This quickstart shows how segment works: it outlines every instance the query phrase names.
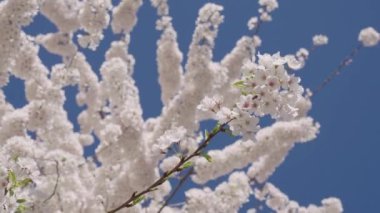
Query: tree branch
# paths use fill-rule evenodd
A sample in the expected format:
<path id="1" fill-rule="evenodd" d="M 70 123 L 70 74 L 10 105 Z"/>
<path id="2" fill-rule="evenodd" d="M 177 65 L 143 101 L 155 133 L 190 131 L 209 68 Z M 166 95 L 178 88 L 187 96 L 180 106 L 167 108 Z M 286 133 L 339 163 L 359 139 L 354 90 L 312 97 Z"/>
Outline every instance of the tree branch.
<path id="1" fill-rule="evenodd" d="M 124 208 L 128 208 L 133 206 L 136 205 L 138 200 L 142 198 L 145 194 L 149 193 L 149 192 L 157 190 L 157 187 L 161 185 L 170 178 L 170 177 L 173 173 L 182 171 L 183 170 L 182 166 L 194 157 L 196 156 L 200 156 L 203 149 L 207 147 L 207 146 L 211 140 L 213 138 L 219 133 L 224 131 L 226 129 L 224 129 L 228 124 L 230 122 L 236 118 L 232 118 L 227 122 L 219 126 L 216 130 L 211 132 L 207 137 L 199 146 L 193 153 L 187 156 L 182 156 L 176 166 L 175 166 L 170 170 L 164 172 L 162 176 L 147 188 L 144 190 L 140 192 L 133 192 L 130 198 L 122 204 L 119 206 L 107 212 L 110 213 L 114 213 Z"/>
<path id="2" fill-rule="evenodd" d="M 361 45 L 363 44 L 359 44 L 352 50 L 350 54 L 343 59 L 337 68 L 330 73 L 324 80 L 313 92 L 315 94 L 319 92 L 328 84 L 332 81 L 334 77 L 338 76 L 343 70 L 346 67 L 351 64 L 353 60 L 363 46 Z"/>
<path id="3" fill-rule="evenodd" d="M 171 200 L 173 198 L 180 188 L 186 181 L 190 176 L 193 173 L 194 169 L 192 168 L 190 169 L 189 169 L 185 175 L 181 178 L 179 182 L 175 188 L 169 196 L 161 207 L 158 212 L 159 213 L 163 210 L 163 208 L 167 206 Z"/>

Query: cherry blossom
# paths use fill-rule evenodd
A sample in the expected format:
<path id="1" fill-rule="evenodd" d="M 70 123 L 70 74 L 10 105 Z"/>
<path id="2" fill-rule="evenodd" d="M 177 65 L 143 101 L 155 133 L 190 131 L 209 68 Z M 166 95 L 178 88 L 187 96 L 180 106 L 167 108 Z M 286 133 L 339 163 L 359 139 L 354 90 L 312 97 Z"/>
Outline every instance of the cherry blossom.
<path id="1" fill-rule="evenodd" d="M 380 35 L 375 29 L 371 27 L 368 27 L 360 31 L 359 36 L 359 41 L 362 42 L 363 45 L 367 47 L 376 46 L 380 40 Z"/>

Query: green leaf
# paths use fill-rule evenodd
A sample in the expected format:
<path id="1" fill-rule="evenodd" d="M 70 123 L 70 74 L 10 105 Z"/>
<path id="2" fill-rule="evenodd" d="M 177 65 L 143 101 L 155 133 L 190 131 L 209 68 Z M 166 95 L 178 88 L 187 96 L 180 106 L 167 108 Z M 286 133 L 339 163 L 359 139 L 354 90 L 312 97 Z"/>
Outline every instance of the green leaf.
<path id="1" fill-rule="evenodd" d="M 245 91 L 241 91 L 241 93 L 243 96 L 247 96 L 249 93 Z"/>
<path id="2" fill-rule="evenodd" d="M 189 161 L 185 162 L 181 167 L 181 170 L 191 167 L 193 164 L 191 161 Z"/>
<path id="3" fill-rule="evenodd" d="M 20 204 L 17 208 L 15 212 L 16 213 L 25 213 L 27 208 L 26 207 L 24 204 Z"/>
<path id="4" fill-rule="evenodd" d="M 206 139 L 209 138 L 209 134 L 210 135 L 207 129 L 206 129 L 204 134 Z"/>
<path id="5" fill-rule="evenodd" d="M 15 185 L 17 181 L 15 173 L 11 170 L 8 170 L 8 177 L 9 181 L 13 184 L 11 185 Z"/>
<path id="6" fill-rule="evenodd" d="M 17 186 L 22 187 L 24 187 L 28 185 L 28 184 L 33 182 L 32 179 L 28 178 L 26 178 L 22 180 L 17 182 Z"/>
<path id="7" fill-rule="evenodd" d="M 145 197 L 146 196 L 142 195 L 133 200 L 132 204 L 133 206 L 141 202 Z"/>
<path id="8" fill-rule="evenodd" d="M 202 153 L 202 155 L 207 161 L 211 163 L 212 162 L 212 158 L 209 154 L 205 153 Z"/>
<path id="9" fill-rule="evenodd" d="M 22 203 L 26 202 L 26 199 L 17 199 L 16 202 L 18 203 Z"/>
<path id="10" fill-rule="evenodd" d="M 241 81 L 234 82 L 232 86 L 236 88 L 237 88 L 241 89 L 246 87 L 244 83 L 244 80 L 239 80 Z"/>
<path id="11" fill-rule="evenodd" d="M 217 123 L 215 127 L 212 129 L 211 134 L 215 135 L 213 134 L 215 134 L 220 130 L 221 124 Z"/>

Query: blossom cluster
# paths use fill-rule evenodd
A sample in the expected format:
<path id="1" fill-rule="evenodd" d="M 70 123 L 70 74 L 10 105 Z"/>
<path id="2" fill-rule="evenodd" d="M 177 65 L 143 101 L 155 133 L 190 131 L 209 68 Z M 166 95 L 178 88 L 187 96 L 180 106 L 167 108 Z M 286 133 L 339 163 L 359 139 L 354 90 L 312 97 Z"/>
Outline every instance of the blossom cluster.
<path id="1" fill-rule="evenodd" d="M 265 202 L 269 208 L 279 213 L 292 212 L 306 213 L 311 212 L 343 212 L 343 208 L 341 203 L 339 199 L 332 197 L 321 200 L 322 206 L 318 206 L 311 204 L 306 207 L 301 206 L 295 201 L 289 199 L 287 195 L 282 192 L 271 183 L 266 183 L 261 190 L 257 189 L 254 193 L 255 197 L 259 200 Z"/>
<path id="2" fill-rule="evenodd" d="M 223 100 L 220 96 L 208 97 L 204 98 L 198 108 L 203 111 L 214 113 L 214 118 L 221 123 L 225 123 L 229 121 L 229 125 L 233 134 L 253 137 L 259 127 L 259 118 L 267 115 L 276 120 L 290 120 L 304 116 L 308 110 L 309 104 L 307 104 L 308 98 L 304 96 L 304 89 L 300 84 L 300 78 L 286 71 L 286 66 L 293 67 L 294 61 L 294 56 L 281 57 L 279 53 L 272 55 L 266 54 L 258 55 L 257 63 L 254 61 L 247 61 L 243 66 L 241 70 L 242 74 L 241 78 L 234 85 L 241 93 L 239 100 L 234 106 L 223 106 Z"/>

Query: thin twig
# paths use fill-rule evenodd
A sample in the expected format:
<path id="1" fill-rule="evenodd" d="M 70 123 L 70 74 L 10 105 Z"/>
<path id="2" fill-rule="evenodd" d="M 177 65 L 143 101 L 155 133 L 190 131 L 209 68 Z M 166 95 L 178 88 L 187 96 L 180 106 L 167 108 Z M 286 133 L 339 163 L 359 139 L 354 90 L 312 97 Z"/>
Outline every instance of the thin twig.
<path id="1" fill-rule="evenodd" d="M 342 72 L 344 68 L 351 64 L 353 60 L 363 46 L 361 45 L 363 44 L 359 44 L 352 50 L 350 54 L 343 59 L 337 68 L 330 73 L 324 80 L 313 92 L 313 94 L 315 94 L 319 92 L 337 76 Z"/>
<path id="2" fill-rule="evenodd" d="M 168 205 L 172 198 L 173 198 L 180 188 L 186 181 L 190 176 L 193 173 L 194 169 L 195 168 L 190 168 L 192 169 L 189 169 L 185 175 L 181 178 L 179 182 L 175 188 L 169 196 L 161 207 L 158 212 L 159 213 Z"/>
<path id="3" fill-rule="evenodd" d="M 259 17 L 258 20 L 258 21 L 255 28 L 254 27 L 253 36 L 257 36 L 259 32 L 261 26 L 263 22 L 262 21 Z"/>
<path id="4" fill-rule="evenodd" d="M 55 184 L 54 189 L 50 196 L 43 201 L 44 202 L 46 202 L 52 198 L 55 194 L 57 190 L 59 180 L 60 176 L 59 167 L 59 162 L 56 160 L 53 161 L 57 164 L 55 164 L 56 170 L 57 175 Z"/>
<path id="5" fill-rule="evenodd" d="M 182 171 L 183 170 L 182 166 L 194 157 L 199 156 L 202 154 L 203 149 L 207 147 L 207 146 L 211 140 L 213 138 L 219 133 L 225 130 L 225 126 L 230 122 L 236 118 L 232 118 L 227 122 L 221 125 L 214 131 L 210 133 L 207 137 L 199 146 L 193 153 L 187 156 L 182 156 L 176 166 L 170 170 L 164 172 L 162 176 L 148 187 L 148 188 L 140 192 L 134 191 L 136 192 L 133 192 L 129 199 L 119 206 L 115 208 L 112 210 L 108 211 L 108 213 L 114 213 L 124 208 L 128 208 L 133 206 L 137 204 L 133 201 L 135 201 L 139 199 L 146 194 L 153 191 L 157 190 L 157 187 L 161 185 L 170 178 L 170 177 L 173 173 Z"/>

